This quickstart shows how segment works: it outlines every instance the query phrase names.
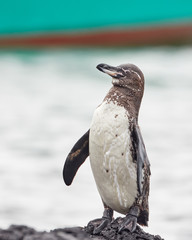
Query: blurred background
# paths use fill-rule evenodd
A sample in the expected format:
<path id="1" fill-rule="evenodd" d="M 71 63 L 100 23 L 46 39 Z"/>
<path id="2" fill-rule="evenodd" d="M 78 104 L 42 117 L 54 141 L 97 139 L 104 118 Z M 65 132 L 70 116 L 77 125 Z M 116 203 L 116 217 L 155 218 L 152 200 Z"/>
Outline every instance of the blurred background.
<path id="1" fill-rule="evenodd" d="M 182 239 L 187 240 L 192 238 L 192 160 L 192 48 L 192 1 L 164 1 L 160 3 L 152 1 L 101 1 L 93 2 L 87 1 L 77 2 L 56 0 L 52 1 L 5 1 L 1 3 L 0 14 L 0 187 L 0 228 L 5 228 L 12 224 L 26 224 L 41 230 L 49 230 L 55 228 L 69 226 L 85 226 L 91 219 L 102 217 L 103 207 L 92 176 L 88 159 L 80 168 L 71 187 L 65 187 L 62 178 L 62 170 L 65 159 L 75 142 L 88 130 L 94 110 L 101 102 L 111 86 L 111 78 L 96 70 L 96 64 L 103 63 L 117 65 L 130 62 L 139 66 L 144 73 L 146 82 L 144 98 L 141 107 L 139 121 L 145 142 L 152 169 L 150 200 L 150 218 L 148 231 L 153 234 L 158 234 L 167 239 Z"/>

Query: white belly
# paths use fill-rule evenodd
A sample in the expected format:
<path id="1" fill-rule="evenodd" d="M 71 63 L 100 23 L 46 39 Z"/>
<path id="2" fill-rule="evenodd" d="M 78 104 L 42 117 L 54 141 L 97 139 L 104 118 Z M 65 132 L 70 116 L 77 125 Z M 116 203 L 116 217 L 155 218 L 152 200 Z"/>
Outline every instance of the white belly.
<path id="1" fill-rule="evenodd" d="M 109 103 L 105 101 L 96 109 L 92 121 L 90 131 L 89 146 L 91 166 L 98 190 L 103 201 L 114 210 L 121 213 L 126 214 L 134 202 L 137 195 L 137 179 L 136 164 L 133 163 L 129 145 L 130 145 L 129 124 L 127 111 L 122 107 L 118 106 L 112 102 Z"/>

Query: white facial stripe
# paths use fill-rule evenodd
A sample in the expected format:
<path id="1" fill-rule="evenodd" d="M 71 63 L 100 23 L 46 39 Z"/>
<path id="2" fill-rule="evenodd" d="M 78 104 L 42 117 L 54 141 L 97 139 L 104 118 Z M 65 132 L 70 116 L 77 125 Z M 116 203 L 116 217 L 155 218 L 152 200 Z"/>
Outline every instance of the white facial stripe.
<path id="1" fill-rule="evenodd" d="M 130 71 L 134 73 L 140 78 L 138 79 L 141 79 L 140 75 L 136 72 L 132 70 Z"/>
<path id="2" fill-rule="evenodd" d="M 128 72 L 137 74 L 137 75 L 139 78 L 140 79 L 142 78 L 140 76 L 136 71 L 127 69 L 125 70 L 123 67 L 122 69 L 125 73 Z"/>
<path id="3" fill-rule="evenodd" d="M 132 72 L 128 69 L 125 70 L 123 67 L 122 69 L 125 73 L 130 72 Z"/>

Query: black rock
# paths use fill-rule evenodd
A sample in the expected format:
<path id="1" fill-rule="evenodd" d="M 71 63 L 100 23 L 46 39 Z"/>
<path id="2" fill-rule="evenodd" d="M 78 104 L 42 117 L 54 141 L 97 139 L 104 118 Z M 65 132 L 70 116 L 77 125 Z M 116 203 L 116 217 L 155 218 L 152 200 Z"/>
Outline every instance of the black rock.
<path id="1" fill-rule="evenodd" d="M 101 232 L 99 235 L 94 235 L 93 233 L 94 227 L 91 222 L 89 223 L 87 227 L 84 228 L 84 231 L 87 232 L 92 239 L 98 239 L 95 237 L 99 237 L 99 239 L 104 240 L 163 240 L 160 236 L 156 235 L 152 235 L 143 231 L 142 228 L 139 227 L 139 225 L 137 225 L 136 229 L 132 234 L 129 230 L 125 229 L 120 232 L 120 233 L 118 232 L 119 226 L 121 223 L 123 219 L 121 218 L 117 218 L 109 225 L 103 230 Z"/>
<path id="2" fill-rule="evenodd" d="M 136 231 L 132 233 L 125 229 L 118 234 L 118 227 L 122 220 L 122 218 L 118 218 L 110 224 L 98 235 L 94 235 L 93 232 L 94 227 L 91 223 L 87 226 L 83 228 L 82 227 L 62 228 L 52 230 L 48 232 L 44 231 L 37 231 L 31 227 L 20 225 L 12 225 L 7 229 L 0 229 L 0 240 L 91 240 L 89 239 L 96 240 L 164 240 L 160 236 L 156 235 L 152 235 L 143 231 L 138 225 Z"/>

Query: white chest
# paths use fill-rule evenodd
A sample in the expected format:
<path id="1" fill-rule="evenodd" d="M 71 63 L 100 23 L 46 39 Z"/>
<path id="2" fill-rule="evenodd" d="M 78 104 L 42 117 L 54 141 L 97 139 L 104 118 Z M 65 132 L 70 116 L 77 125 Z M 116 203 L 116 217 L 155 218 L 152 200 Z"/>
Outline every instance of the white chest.
<path id="1" fill-rule="evenodd" d="M 128 114 L 124 107 L 121 107 L 114 103 L 105 101 L 97 108 L 94 114 L 90 130 L 90 138 L 89 142 L 90 148 L 90 160 L 93 173 L 97 186 L 99 192 L 103 201 L 111 208 L 118 212 L 126 214 L 128 210 L 134 202 L 137 195 L 137 183 L 136 164 L 132 160 L 130 148 L 131 143 L 130 138 Z"/>

